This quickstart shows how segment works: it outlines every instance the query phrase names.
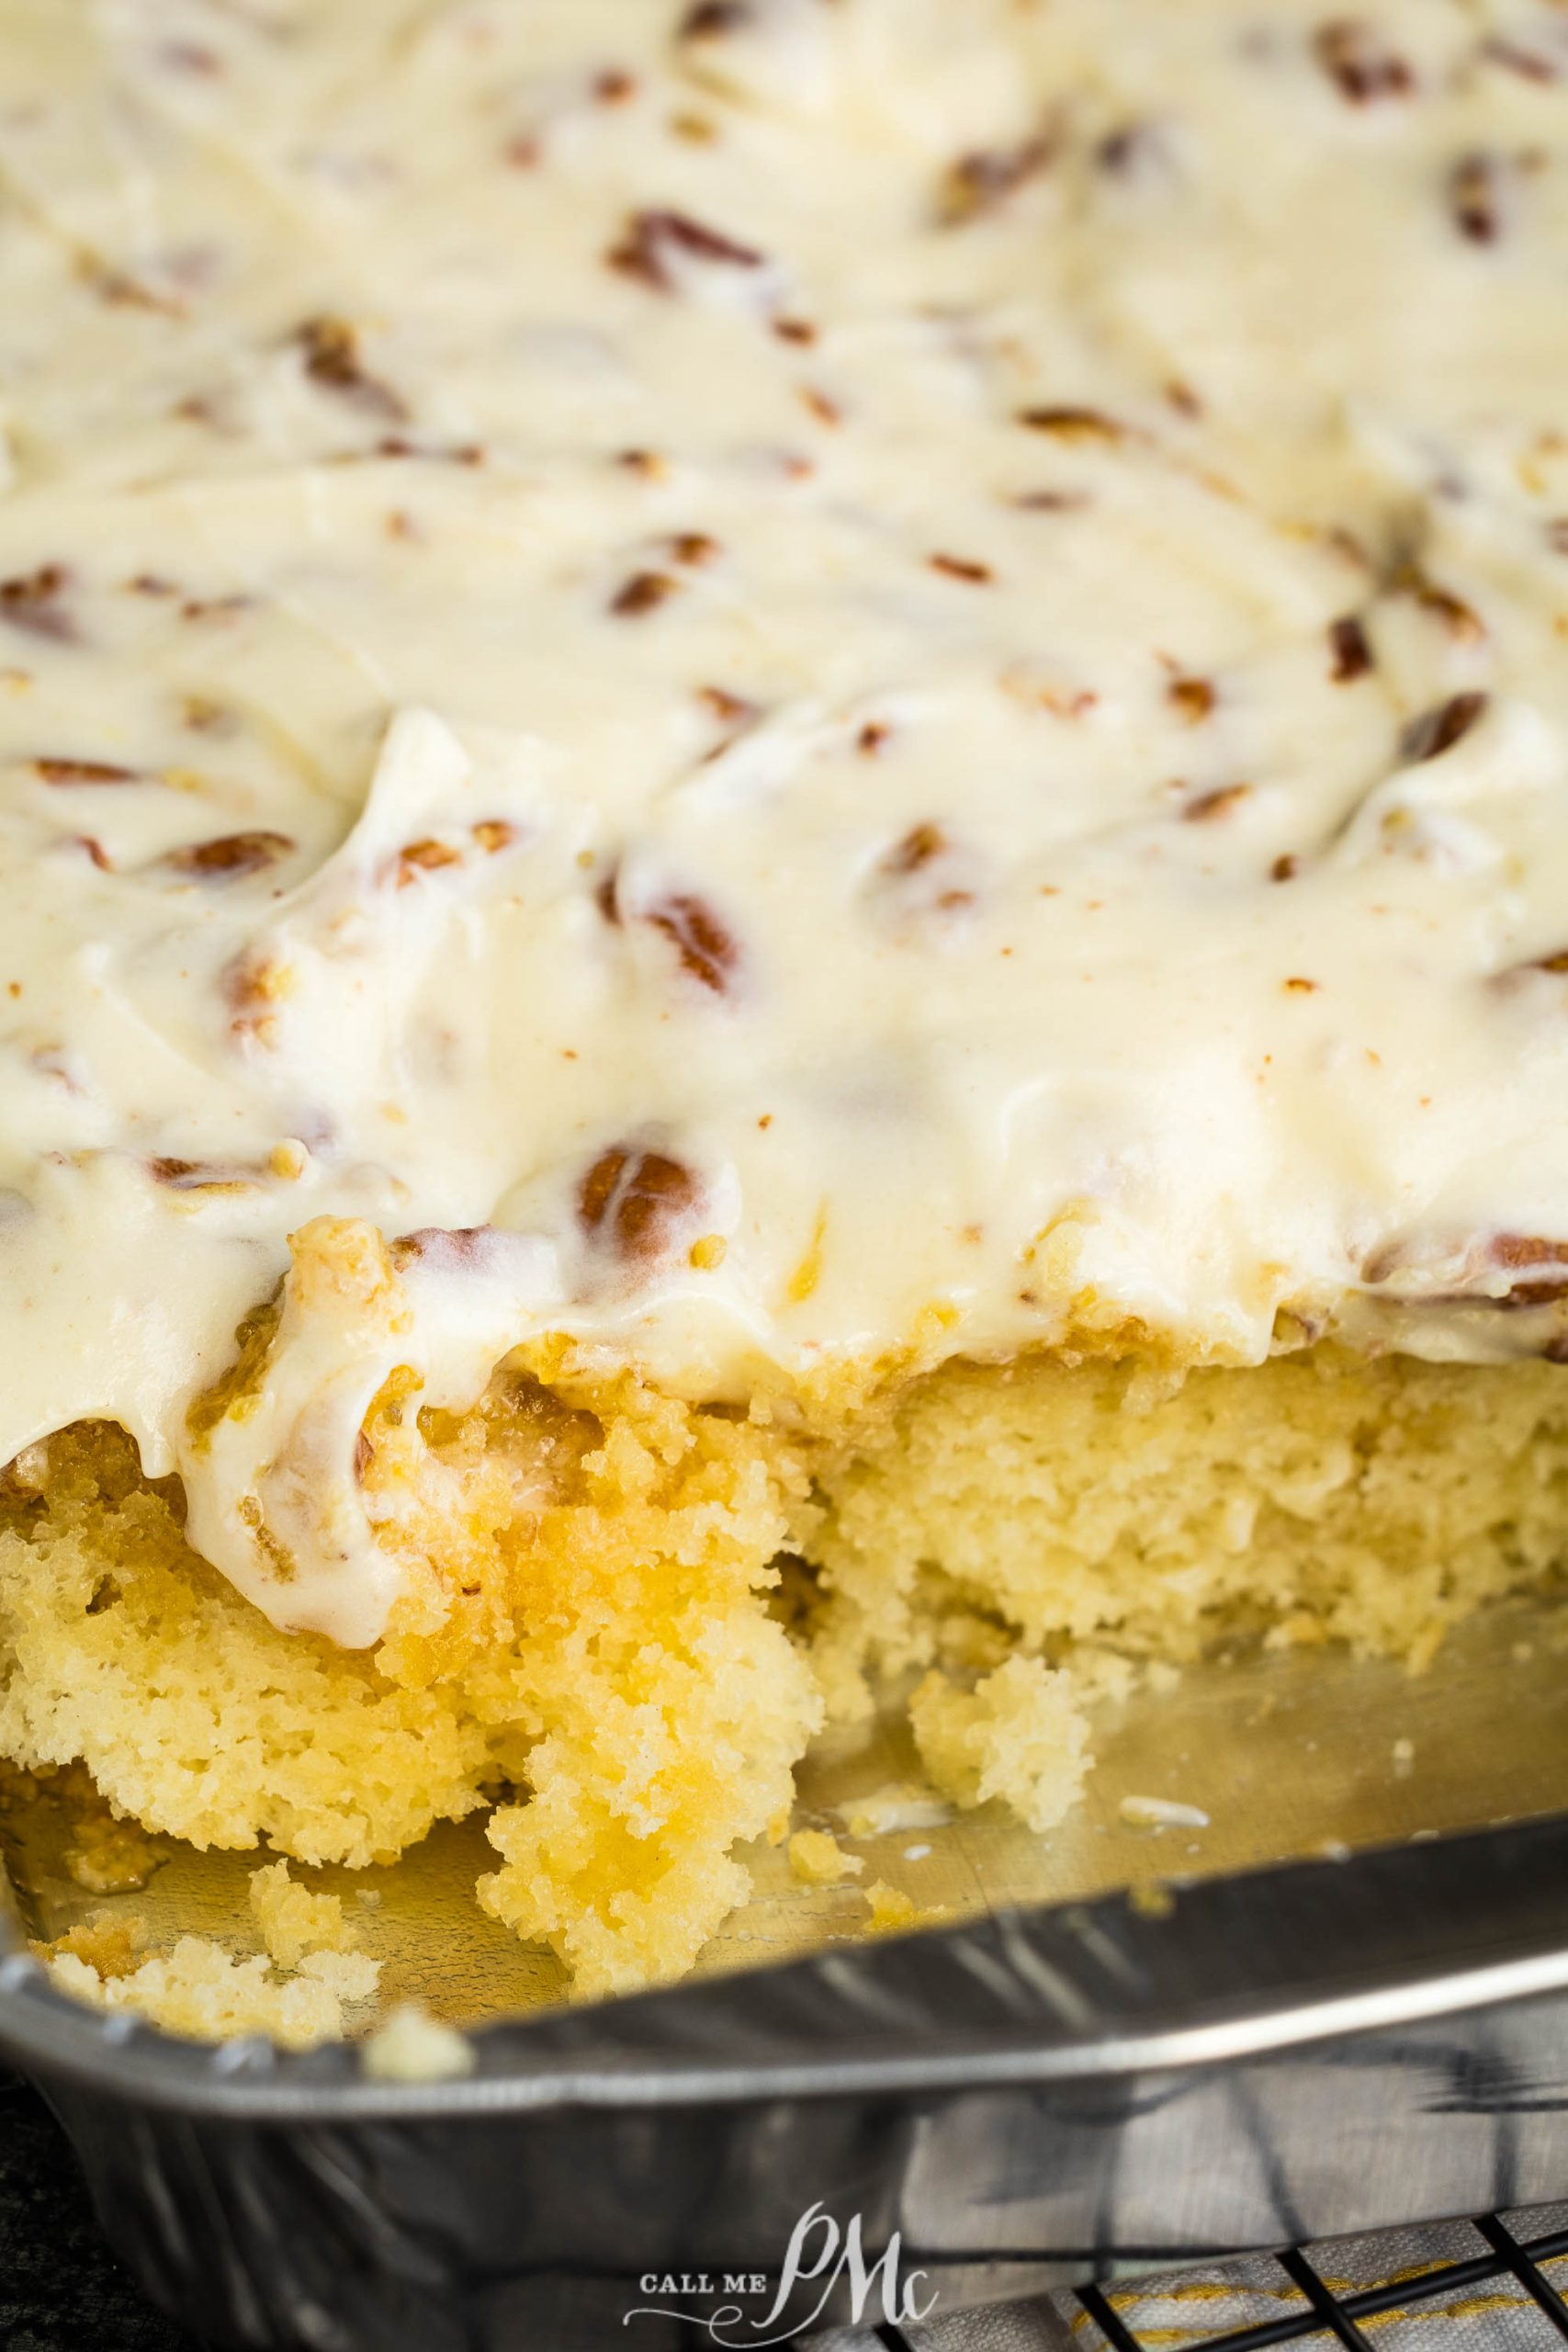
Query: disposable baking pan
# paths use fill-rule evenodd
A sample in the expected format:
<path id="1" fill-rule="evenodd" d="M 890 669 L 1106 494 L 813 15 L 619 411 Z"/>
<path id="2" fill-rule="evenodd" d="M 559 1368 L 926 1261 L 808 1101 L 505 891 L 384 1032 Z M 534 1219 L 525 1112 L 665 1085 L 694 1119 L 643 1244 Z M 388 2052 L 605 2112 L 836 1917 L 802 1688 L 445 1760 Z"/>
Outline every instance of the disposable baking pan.
<path id="1" fill-rule="evenodd" d="M 1169 1694 L 1110 1712 L 1089 1802 L 1045 1841 L 985 1816 L 854 1849 L 951 1922 L 897 1940 L 849 1940 L 856 1895 L 790 1893 L 778 1862 L 758 1856 L 759 1894 L 698 1977 L 679 1988 L 589 2009 L 540 2006 L 550 1965 L 491 1932 L 459 1892 L 480 1855 L 474 1833 L 453 1831 L 386 1878 L 376 1922 L 388 1983 L 475 2027 L 475 2072 L 454 2082 L 372 2082 L 351 2044 L 290 2057 L 248 2042 L 212 2052 L 76 2007 L 51 1990 L 26 1942 L 90 1905 L 59 1869 L 46 1806 L 10 1819 L 0 2048 L 45 2088 L 74 2141 L 107 2229 L 157 2300 L 212 2344 L 364 2352 L 765 2344 L 861 2318 L 888 2331 L 977 2302 L 1190 2257 L 1551 2199 L 1568 2184 L 1568 1822 L 1546 1809 L 1568 1792 L 1557 1613 L 1498 1610 L 1456 1638 L 1422 1679 L 1326 1653 L 1211 1660 Z M 245 1859 L 175 1857 L 134 1897 L 155 1934 L 235 1921 Z M 886 1743 L 818 1758 L 802 1798 L 819 1815 L 890 1769 Z M 1150 1795 L 1185 1813 L 1151 1830 Z"/>

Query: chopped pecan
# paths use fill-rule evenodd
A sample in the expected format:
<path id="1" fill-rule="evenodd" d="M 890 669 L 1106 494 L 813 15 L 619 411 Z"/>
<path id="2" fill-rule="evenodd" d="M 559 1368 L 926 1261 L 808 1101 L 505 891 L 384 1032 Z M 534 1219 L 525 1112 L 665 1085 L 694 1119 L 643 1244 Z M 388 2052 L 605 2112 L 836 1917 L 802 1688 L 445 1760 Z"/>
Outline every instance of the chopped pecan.
<path id="1" fill-rule="evenodd" d="M 1210 822 L 1227 815 L 1251 794 L 1252 786 L 1247 783 L 1237 783 L 1203 792 L 1184 805 L 1181 811 L 1183 820 L 1190 822 Z"/>
<path id="2" fill-rule="evenodd" d="M 1481 54 L 1490 62 L 1524 78 L 1540 84 L 1550 84 L 1559 78 L 1558 70 L 1552 60 L 1539 51 L 1526 49 L 1503 38 L 1493 36 L 1481 44 Z"/>
<path id="3" fill-rule="evenodd" d="M 229 1193 L 250 1189 L 258 1182 L 254 1171 L 231 1165 L 197 1162 L 175 1157 L 157 1157 L 146 1163 L 156 1182 L 169 1189 L 184 1193 L 199 1192 Z"/>
<path id="4" fill-rule="evenodd" d="M 368 411 L 397 421 L 403 421 L 409 413 L 400 396 L 365 369 L 360 357 L 358 332 L 348 322 L 332 317 L 319 317 L 306 322 L 297 333 L 306 375 L 315 383 L 356 403 Z"/>
<path id="5" fill-rule="evenodd" d="M 1450 175 L 1450 207 L 1455 224 L 1463 237 L 1475 243 L 1495 243 L 1503 228 L 1501 173 L 1495 158 L 1476 151 L 1459 160 Z"/>
<path id="6" fill-rule="evenodd" d="M 292 853 L 297 845 L 291 838 L 277 831 L 260 830 L 242 832 L 180 846 L 168 854 L 165 863 L 180 874 L 207 882 L 224 882 L 241 878 L 261 870 Z"/>
<path id="7" fill-rule="evenodd" d="M 1275 859 L 1270 868 L 1269 879 L 1276 884 L 1283 884 L 1296 878 L 1302 868 L 1302 861 L 1299 855 L 1292 854 L 1284 854 Z"/>
<path id="8" fill-rule="evenodd" d="M 593 85 L 593 94 L 596 100 L 603 105 L 615 107 L 629 103 L 637 95 L 638 85 L 635 76 L 624 69 L 607 68 L 597 74 Z"/>
<path id="9" fill-rule="evenodd" d="M 193 731 L 216 735 L 225 735 L 233 732 L 238 722 L 233 713 L 224 706 L 205 695 L 188 694 L 182 698 L 181 714 L 183 724 Z"/>
<path id="10" fill-rule="evenodd" d="M 612 267 L 661 292 L 673 292 L 677 283 L 671 259 L 680 254 L 698 261 L 749 269 L 761 267 L 764 254 L 677 209 L 641 209 L 631 216 L 621 240 L 605 256 Z"/>
<path id="11" fill-rule="evenodd" d="M 610 1244 L 618 1257 L 632 1263 L 645 1263 L 663 1253 L 681 1225 L 689 1221 L 704 1204 L 703 1188 L 691 1170 L 661 1151 L 618 1144 L 604 1152 L 585 1172 L 579 1188 L 576 1211 L 587 1234 Z"/>
<path id="12" fill-rule="evenodd" d="M 669 574 L 654 571 L 644 571 L 634 575 L 623 585 L 611 601 L 610 610 L 617 616 L 630 617 L 641 616 L 654 610 L 677 593 L 680 583 Z"/>
<path id="13" fill-rule="evenodd" d="M 1343 616 L 1330 625 L 1328 636 L 1331 657 L 1331 677 L 1337 683 L 1350 683 L 1369 673 L 1373 668 L 1373 653 L 1363 625 L 1356 616 Z"/>
<path id="14" fill-rule="evenodd" d="M 1313 47 L 1318 62 L 1347 99 L 1357 106 L 1406 96 L 1415 89 L 1415 77 L 1409 63 L 1396 52 L 1382 45 L 1363 19 L 1337 18 L 1318 28 Z"/>
<path id="15" fill-rule="evenodd" d="M 717 994 L 724 994 L 739 960 L 737 944 L 710 906 L 691 893 L 678 893 L 640 912 L 640 918 L 658 931 L 674 946 L 683 968 L 705 987 Z"/>
<path id="16" fill-rule="evenodd" d="M 721 38 L 742 28 L 751 21 L 754 14 L 750 0 L 697 0 L 697 4 L 689 8 L 678 29 L 677 39 L 684 42 Z"/>
<path id="17" fill-rule="evenodd" d="M 818 386 L 805 386 L 800 388 L 799 396 L 803 403 L 818 421 L 829 426 L 836 426 L 843 422 L 843 410 L 838 401 Z"/>
<path id="18" fill-rule="evenodd" d="M 717 687 L 706 686 L 699 689 L 699 698 L 724 728 L 724 733 L 704 756 L 709 762 L 716 760 L 733 744 L 760 722 L 764 713 L 761 706 Z"/>
<path id="19" fill-rule="evenodd" d="M 1168 698 L 1177 711 L 1189 724 L 1196 725 L 1211 716 L 1216 702 L 1216 690 L 1212 681 L 1200 677 L 1183 675 L 1172 680 L 1168 689 Z"/>
<path id="20" fill-rule="evenodd" d="M 62 600 L 70 582 L 70 575 L 63 566 L 51 563 L 29 573 L 0 581 L 0 620 L 34 635 L 62 642 L 74 641 L 78 633 L 71 616 L 62 609 Z"/>
<path id="21" fill-rule="evenodd" d="M 477 845 L 487 854 L 493 855 L 512 845 L 518 838 L 517 828 L 504 820 L 480 820 L 470 828 L 471 835 Z"/>
<path id="22" fill-rule="evenodd" d="M 1433 581 L 1414 563 L 1401 565 L 1392 584 L 1396 593 L 1411 597 L 1421 609 L 1437 621 L 1458 641 L 1473 644 L 1484 641 L 1487 628 L 1477 613 L 1458 595 Z"/>
<path id="23" fill-rule="evenodd" d="M 1132 119 L 1102 136 L 1094 150 L 1095 165 L 1114 177 L 1129 179 L 1145 175 L 1151 168 L 1168 161 L 1167 141 L 1157 122 Z"/>
<path id="24" fill-rule="evenodd" d="M 1008 503 L 1017 510 L 1027 512 L 1055 513 L 1080 511 L 1092 503 L 1088 492 L 1039 489 L 1016 493 Z"/>
<path id="25" fill-rule="evenodd" d="M 699 532 L 688 532 L 676 535 L 671 542 L 671 558 L 678 564 L 691 568 L 700 568 L 716 560 L 722 551 L 718 542 L 708 535 Z"/>
<path id="26" fill-rule="evenodd" d="M 270 1048 L 277 1040 L 277 1010 L 293 991 L 296 978 L 293 968 L 258 950 L 247 950 L 231 959 L 222 977 L 223 992 L 232 1016 L 231 1026 L 234 1035 Z"/>
<path id="27" fill-rule="evenodd" d="M 111 308 L 136 309 L 168 317 L 183 316 L 184 306 L 178 300 L 157 290 L 130 274 L 115 270 L 88 268 L 85 273 L 99 299 Z"/>
<path id="28" fill-rule="evenodd" d="M 407 845 L 398 853 L 395 862 L 396 887 L 400 889 L 412 885 L 419 873 L 437 870 L 461 862 L 461 852 L 451 844 L 425 836 Z"/>
<path id="29" fill-rule="evenodd" d="M 138 771 L 119 764 L 73 757 L 39 757 L 32 763 L 35 772 L 46 785 L 60 787 L 85 786 L 115 786 L 141 781 Z"/>
<path id="30" fill-rule="evenodd" d="M 1486 1253 L 1490 1264 L 1527 1277 L 1511 1283 L 1501 1302 L 1510 1307 L 1545 1305 L 1568 1297 L 1568 1241 L 1505 1234 L 1493 1238 Z"/>
<path id="31" fill-rule="evenodd" d="M 939 824 L 928 820 L 913 827 L 883 855 L 875 871 L 875 889 L 900 916 L 928 920 L 932 916 L 951 916 L 974 905 L 975 892 L 965 886 L 965 863 L 957 854 L 953 841 Z"/>
<path id="32" fill-rule="evenodd" d="M 1405 729 L 1400 743 L 1401 758 L 1411 763 L 1434 760 L 1450 750 L 1472 729 L 1484 714 L 1489 697 L 1482 692 L 1468 692 L 1452 696 L 1443 704 L 1418 716 Z"/>
<path id="33" fill-rule="evenodd" d="M 944 552 L 937 552 L 928 559 L 931 568 L 951 578 L 970 584 L 988 584 L 995 575 L 990 566 L 983 562 Z"/>
<path id="34" fill-rule="evenodd" d="M 1472 1240 L 1463 1250 L 1397 1240 L 1384 1245 L 1366 1259 L 1361 1279 L 1375 1289 L 1395 1283 L 1402 1275 L 1418 1277 L 1411 1303 L 1438 1306 L 1467 1298 L 1507 1311 L 1551 1305 L 1568 1297 L 1568 1240 L 1502 1232 Z M 1500 1290 L 1496 1280 L 1499 1272 L 1513 1278 Z"/>
<path id="35" fill-rule="evenodd" d="M 1020 189 L 1048 171 L 1055 158 L 1058 142 L 1052 131 L 1041 130 L 1010 148 L 973 151 L 959 158 L 945 174 L 938 198 L 939 217 L 947 225 L 959 225 L 998 209 Z"/>
<path id="36" fill-rule="evenodd" d="M 719 721 L 728 726 L 742 727 L 754 723 L 761 715 L 758 705 L 718 686 L 705 685 L 698 689 L 698 697 Z"/>
<path id="37" fill-rule="evenodd" d="M 950 845 L 947 836 L 936 823 L 928 821 L 913 827 L 881 861 L 881 871 L 887 876 L 901 876 L 918 873 L 944 853 Z"/>
<path id="38" fill-rule="evenodd" d="M 180 607 L 181 618 L 187 621 L 201 622 L 211 620 L 229 621 L 252 605 L 253 598 L 242 591 L 218 596 L 188 599 Z"/>
<path id="39" fill-rule="evenodd" d="M 1069 405 L 1033 406 L 1019 413 L 1018 422 L 1028 428 L 1068 442 L 1114 444 L 1126 438 L 1126 427 L 1103 413 L 1088 407 Z"/>
<path id="40" fill-rule="evenodd" d="M 772 321 L 772 331 L 780 341 L 801 346 L 809 346 L 818 341 L 818 329 L 807 321 L 791 316 L 780 316 Z"/>

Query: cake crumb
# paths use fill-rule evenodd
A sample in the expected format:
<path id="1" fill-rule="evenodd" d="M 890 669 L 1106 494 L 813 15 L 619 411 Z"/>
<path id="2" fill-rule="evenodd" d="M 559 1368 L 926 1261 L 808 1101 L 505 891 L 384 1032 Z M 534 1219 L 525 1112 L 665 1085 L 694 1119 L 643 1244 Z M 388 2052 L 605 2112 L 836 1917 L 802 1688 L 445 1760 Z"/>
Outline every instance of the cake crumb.
<path id="1" fill-rule="evenodd" d="M 1398 1779 L 1408 1779 L 1413 1771 L 1416 1752 L 1414 1743 L 1408 1736 L 1400 1736 L 1393 1741 L 1392 1750 L 1392 1759 L 1394 1777 Z"/>
<path id="2" fill-rule="evenodd" d="M 881 1880 L 874 1882 L 863 1890 L 871 1913 L 870 1929 L 874 1934 L 897 1932 L 916 1925 L 920 1916 L 918 1907 L 909 1896 Z"/>
<path id="3" fill-rule="evenodd" d="M 101 1916 L 89 1923 L 81 1923 L 51 1942 L 36 1942 L 31 1949 L 47 1962 L 67 1956 L 82 1962 L 105 1981 L 128 1975 L 134 1967 L 143 1937 L 141 1923 L 134 1918 Z"/>
<path id="4" fill-rule="evenodd" d="M 345 1918 L 341 1898 L 328 1894 L 313 1894 L 292 1880 L 286 1858 L 251 1872 L 249 1883 L 249 1905 L 260 1928 L 267 1955 L 276 1967 L 286 1971 L 297 1969 L 309 1953 L 345 1951 L 355 1931 Z"/>
<path id="5" fill-rule="evenodd" d="M 288 2049 L 303 2050 L 343 2037 L 343 2018 L 338 1996 L 330 1986 L 301 1975 L 279 1982 L 260 1955 L 238 1962 L 209 1938 L 182 1937 L 169 1953 L 152 1956 L 129 1973 L 108 1977 L 73 1951 L 62 1951 L 50 1962 L 50 1973 L 59 1989 L 101 2010 L 130 2010 L 165 2031 L 194 2041 L 215 2042 L 252 2035 L 264 2036 Z"/>
<path id="6" fill-rule="evenodd" d="M 477 2060 L 471 2042 L 458 2030 L 434 2018 L 415 2002 L 399 2005 L 364 2044 L 361 2059 L 362 2072 L 375 2081 L 413 2083 L 456 2079 L 472 2073 Z"/>
<path id="7" fill-rule="evenodd" d="M 794 1833 L 788 1840 L 788 1855 L 791 1875 L 800 1883 L 813 1887 L 825 1887 L 841 1883 L 846 1877 L 858 1876 L 864 1867 L 861 1859 L 846 1854 L 829 1833 L 807 1828 Z"/>
<path id="8" fill-rule="evenodd" d="M 357 2003 L 372 1998 L 378 1987 L 381 1963 L 363 1953 L 324 1948 L 306 1955 L 299 1964 L 298 1976 L 324 1985 L 340 2002 Z"/>
<path id="9" fill-rule="evenodd" d="M 1000 1797 L 1038 1834 L 1057 1826 L 1079 1795 L 1089 1770 L 1089 1728 L 1069 1677 L 1035 1657 L 1017 1655 L 966 1693 L 938 1672 L 929 1674 L 909 1701 L 911 1722 L 921 1759 L 940 1790 L 965 1807 Z"/>

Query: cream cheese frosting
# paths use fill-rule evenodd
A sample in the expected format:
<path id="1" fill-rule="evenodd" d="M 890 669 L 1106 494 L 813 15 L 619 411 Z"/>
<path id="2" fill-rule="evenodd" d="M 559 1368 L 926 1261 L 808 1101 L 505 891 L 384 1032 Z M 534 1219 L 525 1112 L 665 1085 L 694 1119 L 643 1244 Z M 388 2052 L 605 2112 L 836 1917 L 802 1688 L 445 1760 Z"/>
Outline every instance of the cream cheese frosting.
<path id="1" fill-rule="evenodd" d="M 183 1472 L 197 1544 L 279 1623 L 374 1641 L 398 1587 L 352 1476 L 359 1419 L 389 1370 L 412 1364 L 430 1402 L 468 1403 L 509 1347 L 559 1330 L 694 1398 L 811 1383 L 836 1366 L 1049 1344 L 1088 1311 L 1234 1363 L 1323 1329 L 1461 1359 L 1557 1347 L 1568 1251 L 1568 18 L 1551 0 L 1386 0 L 1352 17 L 1292 0 L 8 0 L 0 17 L 0 1459 L 83 1417 L 122 1421 L 152 1473 Z M 186 1419 L 315 1219 L 358 1220 L 392 1244 L 384 1279 L 290 1282 L 255 1412 L 198 1441 Z"/>

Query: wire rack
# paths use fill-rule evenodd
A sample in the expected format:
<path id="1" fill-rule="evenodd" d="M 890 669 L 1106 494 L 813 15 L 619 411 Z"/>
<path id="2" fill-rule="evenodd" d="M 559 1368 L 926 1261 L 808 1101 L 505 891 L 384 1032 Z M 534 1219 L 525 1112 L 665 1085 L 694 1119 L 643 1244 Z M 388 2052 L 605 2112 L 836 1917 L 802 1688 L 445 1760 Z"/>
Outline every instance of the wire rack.
<path id="1" fill-rule="evenodd" d="M 1568 2227 L 1536 2235 L 1517 2234 L 1499 2214 L 1476 2217 L 1471 2226 L 1488 2250 L 1472 2256 L 1433 2263 L 1378 2283 L 1348 2290 L 1331 2286 L 1305 2251 L 1289 2249 L 1272 2257 L 1297 2295 L 1289 2312 L 1209 2335 L 1181 2331 L 1192 2352 L 1261 2352 L 1266 2347 L 1325 2336 L 1355 2352 L 1373 2352 L 1372 2338 L 1364 2325 L 1396 2312 L 1414 2320 L 1426 2306 L 1436 2315 L 1445 2302 L 1464 2290 L 1511 2278 L 1562 2338 L 1568 2342 L 1568 2303 L 1540 2266 L 1568 2255 Z M 1105 2290 L 1087 2286 L 1071 2298 L 1115 2352 L 1150 2352 L 1151 2335 L 1169 2343 L 1168 2328 L 1139 2334 Z"/>

